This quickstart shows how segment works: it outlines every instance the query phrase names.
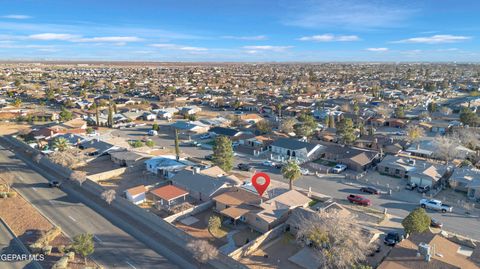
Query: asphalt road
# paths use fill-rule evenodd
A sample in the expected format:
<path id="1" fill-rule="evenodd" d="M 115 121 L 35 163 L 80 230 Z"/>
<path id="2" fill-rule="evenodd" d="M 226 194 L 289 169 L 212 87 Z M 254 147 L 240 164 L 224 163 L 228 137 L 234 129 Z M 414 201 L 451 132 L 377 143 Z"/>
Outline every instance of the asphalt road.
<path id="1" fill-rule="evenodd" d="M 47 217 L 57 225 L 61 227 L 67 236 L 72 237 L 78 234 L 85 233 L 89 233 L 94 234 L 95 244 L 95 253 L 91 256 L 97 263 L 107 268 L 178 268 L 173 263 L 149 248 L 139 241 L 114 225 L 102 216 L 73 197 L 56 188 L 49 188 L 47 179 L 38 174 L 14 156 L 10 151 L 4 150 L 0 150 L 0 162 L 3 167 L 13 172 L 16 176 L 16 180 L 13 186 L 20 194 L 37 208 L 41 213 Z"/>
<path id="2" fill-rule="evenodd" d="M 360 193 L 359 188 L 342 183 L 338 178 L 326 176 L 322 178 L 315 176 L 303 176 L 293 184 L 296 186 L 307 189 L 311 187 L 313 191 L 331 196 L 335 199 L 340 200 L 346 200 L 346 196 L 351 193 L 364 195 L 372 200 L 372 207 L 382 211 L 386 208 L 388 213 L 396 216 L 391 220 L 399 223 L 414 209 L 419 206 L 419 200 L 423 198 L 419 193 L 403 189 L 390 195 L 371 195 Z M 476 215 L 467 215 L 463 209 L 454 207 L 453 213 L 444 213 L 428 210 L 430 216 L 440 221 L 444 224 L 444 230 L 473 238 L 480 241 L 480 216 Z M 113 130 L 110 134 L 128 139 L 141 139 L 144 135 L 156 142 L 156 145 L 174 149 L 174 143 L 173 139 L 167 137 L 160 132 L 160 136 L 146 136 L 150 126 L 138 126 L 140 127 L 118 130 Z M 235 166 L 241 163 L 248 163 L 254 166 L 257 171 L 269 172 L 272 182 L 277 182 L 288 183 L 281 175 L 279 169 L 266 167 L 261 165 L 261 160 L 250 156 L 239 154 L 235 159 Z M 205 156 L 211 154 L 212 150 L 203 149 L 199 147 L 187 146 L 180 147 L 181 152 L 190 156 L 202 159 Z M 356 185 L 362 185 L 359 181 Z"/>
<path id="3" fill-rule="evenodd" d="M 0 222 L 0 255 L 15 254 L 24 254 L 28 255 L 28 253 L 22 246 L 18 239 L 15 239 L 14 236 L 4 224 L 1 220 Z M 0 258 L 0 268 L 5 269 L 23 269 L 21 268 L 30 269 L 34 269 L 41 268 L 39 264 L 33 261 L 24 260 L 8 261 Z"/>

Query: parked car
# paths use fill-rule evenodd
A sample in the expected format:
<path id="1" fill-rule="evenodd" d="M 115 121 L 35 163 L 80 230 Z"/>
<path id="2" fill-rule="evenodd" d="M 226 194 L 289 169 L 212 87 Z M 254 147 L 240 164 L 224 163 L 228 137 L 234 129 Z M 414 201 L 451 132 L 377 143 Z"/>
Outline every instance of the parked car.
<path id="1" fill-rule="evenodd" d="M 346 170 L 347 166 L 343 164 L 338 164 L 333 168 L 333 172 L 336 173 L 340 173 L 345 170 Z"/>
<path id="2" fill-rule="evenodd" d="M 206 133 L 202 135 L 201 134 L 200 139 L 207 139 L 211 138 L 211 137 L 210 133 Z"/>
<path id="3" fill-rule="evenodd" d="M 440 228 L 440 230 L 443 226 L 443 223 L 437 220 L 438 219 L 431 218 L 431 221 L 430 226 L 434 228 Z"/>
<path id="4" fill-rule="evenodd" d="M 210 155 L 206 155 L 204 158 L 207 160 L 208 160 L 212 161 L 213 159 L 213 154 L 208 154 Z"/>
<path id="5" fill-rule="evenodd" d="M 238 165 L 238 169 L 242 171 L 250 171 L 252 170 L 252 166 L 248 165 L 250 164 L 241 163 L 239 164 Z"/>
<path id="6" fill-rule="evenodd" d="M 419 186 L 417 189 L 418 192 L 421 193 L 425 193 L 429 191 L 430 191 L 430 186 L 428 185 L 424 185 L 426 186 Z"/>
<path id="7" fill-rule="evenodd" d="M 275 162 L 268 160 L 266 160 L 262 162 L 262 165 L 265 166 L 269 167 L 273 167 L 277 165 Z"/>
<path id="8" fill-rule="evenodd" d="M 52 180 L 54 181 L 49 181 L 49 187 L 53 187 L 52 188 L 54 187 L 59 188 L 61 184 L 61 182 L 56 180 Z"/>
<path id="9" fill-rule="evenodd" d="M 423 208 L 435 210 L 443 212 L 443 213 L 448 212 L 452 212 L 453 210 L 454 209 L 450 206 L 446 204 L 443 204 L 440 200 L 430 199 L 421 199 L 420 202 L 420 206 Z"/>
<path id="10" fill-rule="evenodd" d="M 363 187 L 359 189 L 361 190 L 360 191 L 367 193 L 379 195 L 377 194 L 380 194 L 380 191 L 377 189 L 373 187 Z"/>
<path id="11" fill-rule="evenodd" d="M 304 175 L 309 175 L 312 173 L 306 168 L 300 168 L 301 174 Z"/>
<path id="12" fill-rule="evenodd" d="M 406 185 L 405 189 L 409 190 L 413 190 L 418 187 L 416 183 L 408 182 Z"/>
<path id="13" fill-rule="evenodd" d="M 371 205 L 371 201 L 368 199 L 362 196 L 358 195 L 350 194 L 351 195 L 347 196 L 347 200 L 352 203 L 353 203 L 365 206 L 369 206 Z"/>
<path id="14" fill-rule="evenodd" d="M 384 243 L 389 246 L 395 246 L 395 245 L 403 240 L 403 236 L 401 235 L 397 232 L 388 232 L 384 238 Z"/>
<path id="15" fill-rule="evenodd" d="M 154 136 L 158 135 L 158 132 L 155 130 L 149 130 L 148 133 L 149 136 Z"/>

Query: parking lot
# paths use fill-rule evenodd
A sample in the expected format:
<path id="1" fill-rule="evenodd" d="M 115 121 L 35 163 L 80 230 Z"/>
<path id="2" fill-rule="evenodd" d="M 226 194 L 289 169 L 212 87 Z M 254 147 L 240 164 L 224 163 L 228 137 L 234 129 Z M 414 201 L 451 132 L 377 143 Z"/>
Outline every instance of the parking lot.
<path id="1" fill-rule="evenodd" d="M 378 175 L 377 173 L 368 173 L 362 181 L 345 181 L 336 174 L 318 176 L 314 175 L 305 175 L 295 182 L 294 186 L 306 189 L 310 188 L 316 192 L 328 195 L 338 200 L 345 200 L 348 194 L 358 194 L 366 196 L 372 201 L 372 208 L 382 211 L 387 208 L 387 213 L 395 215 L 391 220 L 399 223 L 410 211 L 419 206 L 419 200 L 424 198 L 422 194 L 404 189 L 406 183 L 398 182 L 399 179 Z M 465 214 L 465 209 L 454 206 L 453 212 L 444 214 L 437 212 L 429 211 L 430 215 L 444 223 L 444 229 L 451 232 L 468 235 L 475 239 L 480 240 L 480 217 L 476 214 Z M 235 167 L 240 163 L 247 163 L 253 166 L 256 171 L 267 172 L 270 176 L 273 184 L 287 186 L 288 182 L 281 176 L 280 169 L 263 166 L 262 163 L 266 158 L 258 158 L 240 154 L 235 157 Z M 138 138 L 146 135 L 150 127 L 148 126 L 140 126 L 138 127 L 112 131 L 112 135 L 128 138 Z M 202 159 L 207 155 L 212 154 L 211 150 L 204 149 L 200 147 L 188 146 L 182 146 L 180 151 L 184 154 Z M 384 192 L 387 192 L 387 185 L 393 189 L 392 194 L 370 195 L 359 192 L 360 186 L 376 185 L 377 181 L 384 185 L 378 188 Z M 174 142 L 172 138 L 167 136 L 160 131 L 159 136 L 151 137 L 155 142 L 157 146 L 161 146 L 174 149 Z M 233 173 L 241 173 L 247 178 L 252 172 L 245 173 L 235 169 Z"/>

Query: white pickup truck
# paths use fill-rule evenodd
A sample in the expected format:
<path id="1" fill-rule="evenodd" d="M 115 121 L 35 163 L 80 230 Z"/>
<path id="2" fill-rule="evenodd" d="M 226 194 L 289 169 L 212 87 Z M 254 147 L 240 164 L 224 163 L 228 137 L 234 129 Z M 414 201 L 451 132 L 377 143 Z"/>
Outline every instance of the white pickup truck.
<path id="1" fill-rule="evenodd" d="M 453 208 L 450 206 L 446 204 L 443 204 L 440 200 L 428 199 L 421 199 L 420 202 L 421 207 L 439 211 L 444 212 L 442 213 L 448 212 L 452 212 Z"/>

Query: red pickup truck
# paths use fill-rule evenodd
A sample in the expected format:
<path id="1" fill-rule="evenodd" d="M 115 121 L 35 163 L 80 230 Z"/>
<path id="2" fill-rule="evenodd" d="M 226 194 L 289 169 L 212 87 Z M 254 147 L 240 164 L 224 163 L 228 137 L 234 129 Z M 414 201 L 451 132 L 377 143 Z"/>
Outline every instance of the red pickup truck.
<path id="1" fill-rule="evenodd" d="M 349 202 L 365 206 L 369 206 L 371 205 L 371 201 L 368 199 L 362 196 L 358 195 L 350 194 L 347 198 Z"/>

